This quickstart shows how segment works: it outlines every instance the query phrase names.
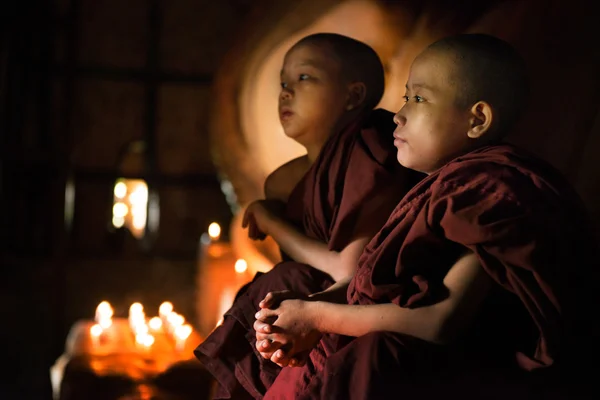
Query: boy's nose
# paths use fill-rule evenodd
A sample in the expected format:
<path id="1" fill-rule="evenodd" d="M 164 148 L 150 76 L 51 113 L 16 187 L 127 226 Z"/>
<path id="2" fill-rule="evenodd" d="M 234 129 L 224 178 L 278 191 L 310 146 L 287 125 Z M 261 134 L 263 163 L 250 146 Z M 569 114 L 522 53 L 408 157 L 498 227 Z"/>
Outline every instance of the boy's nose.
<path id="1" fill-rule="evenodd" d="M 404 126 L 406 123 L 406 118 L 403 113 L 402 110 L 404 109 L 400 109 L 400 111 L 399 111 L 394 115 L 393 120 L 396 124 L 397 125 L 400 127 Z"/>
<path id="2" fill-rule="evenodd" d="M 286 88 L 282 88 L 280 94 L 280 98 L 281 100 L 288 99 L 292 97 L 292 92 L 290 88 L 288 87 Z"/>

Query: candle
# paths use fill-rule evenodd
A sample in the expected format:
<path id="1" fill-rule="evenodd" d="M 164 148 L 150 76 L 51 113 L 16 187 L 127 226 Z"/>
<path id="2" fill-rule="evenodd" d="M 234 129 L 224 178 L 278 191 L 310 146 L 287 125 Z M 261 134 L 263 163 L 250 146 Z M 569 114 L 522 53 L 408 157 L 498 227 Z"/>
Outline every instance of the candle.
<path id="1" fill-rule="evenodd" d="M 173 305 L 171 302 L 165 301 L 160 305 L 159 310 L 159 317 L 164 321 L 167 317 L 173 310 Z"/>
<path id="2" fill-rule="evenodd" d="M 95 324 L 91 326 L 90 331 L 90 335 L 93 347 L 94 346 L 95 347 L 99 345 L 99 341 L 101 334 L 102 336 L 103 331 L 102 327 L 98 324 Z"/>
<path id="3" fill-rule="evenodd" d="M 160 330 L 163 324 L 162 320 L 158 317 L 154 317 L 150 319 L 149 324 L 150 329 L 154 330 L 152 331 L 156 331 Z"/>
<path id="4" fill-rule="evenodd" d="M 144 309 L 141 303 L 136 302 L 131 305 L 129 311 L 129 318 L 128 316 L 130 328 L 135 336 L 138 332 L 147 332 L 148 328 L 146 325 L 146 320 L 145 316 Z"/>
<path id="5" fill-rule="evenodd" d="M 185 322 L 185 318 L 181 315 L 175 312 L 171 312 L 167 317 L 167 331 L 171 334 L 175 333 L 176 328 L 184 324 Z"/>
<path id="6" fill-rule="evenodd" d="M 192 332 L 192 327 L 188 324 L 184 324 L 186 325 L 181 325 L 176 328 L 174 332 L 175 346 L 178 351 L 184 350 L 186 341 Z"/>
<path id="7" fill-rule="evenodd" d="M 208 230 L 208 234 L 212 242 L 213 241 L 218 241 L 220 237 L 221 232 L 221 228 L 218 223 L 214 222 L 209 225 Z"/>
<path id="8" fill-rule="evenodd" d="M 108 329 L 112 324 L 112 317 L 114 312 L 110 304 L 106 301 L 102 301 L 96 308 L 95 319 L 96 323 L 99 324 L 102 329 Z"/>
<path id="9" fill-rule="evenodd" d="M 143 349 L 147 351 L 149 350 L 154 343 L 155 339 L 154 336 L 148 333 L 139 333 L 135 335 L 136 340 L 136 344 Z"/>
<path id="10" fill-rule="evenodd" d="M 235 264 L 234 267 L 236 273 L 241 274 L 242 274 L 247 271 L 248 266 L 246 261 L 243 259 L 238 259 Z"/>

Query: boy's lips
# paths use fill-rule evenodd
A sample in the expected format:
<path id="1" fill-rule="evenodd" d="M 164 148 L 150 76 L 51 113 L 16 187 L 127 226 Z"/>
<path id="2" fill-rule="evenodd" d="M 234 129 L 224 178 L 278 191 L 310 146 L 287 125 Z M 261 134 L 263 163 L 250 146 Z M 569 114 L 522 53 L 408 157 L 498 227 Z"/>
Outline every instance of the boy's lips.
<path id="1" fill-rule="evenodd" d="M 393 135 L 394 139 L 394 145 L 404 144 L 408 142 L 397 133 L 395 131 Z"/>
<path id="2" fill-rule="evenodd" d="M 290 118 L 294 115 L 294 113 L 290 108 L 284 107 L 279 110 L 279 115 L 281 120 L 286 120 Z"/>

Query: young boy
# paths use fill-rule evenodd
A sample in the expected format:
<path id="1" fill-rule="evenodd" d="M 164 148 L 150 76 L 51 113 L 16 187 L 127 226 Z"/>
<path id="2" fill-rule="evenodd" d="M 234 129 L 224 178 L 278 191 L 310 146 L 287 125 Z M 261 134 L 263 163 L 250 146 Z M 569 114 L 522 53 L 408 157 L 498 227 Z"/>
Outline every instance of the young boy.
<path id="1" fill-rule="evenodd" d="M 269 234 L 278 243 L 287 261 L 274 267 L 271 272 L 259 276 L 239 293 L 234 305 L 226 314 L 223 322 L 197 349 L 195 354 L 218 381 L 217 398 L 260 398 L 281 368 L 263 359 L 255 350 L 254 315 L 266 293 L 275 290 L 291 290 L 304 296 L 323 291 L 335 282 L 346 283 L 354 273 L 360 253 L 368 241 L 383 225 L 396 204 L 423 175 L 401 167 L 396 160 L 396 151 L 391 137 L 394 127 L 392 113 L 382 110 L 372 110 L 380 100 L 384 89 L 383 67 L 376 53 L 364 43 L 337 34 L 316 34 L 304 38 L 287 52 L 281 73 L 281 93 L 279 99 L 279 114 L 285 133 L 305 147 L 308 154 L 284 165 L 269 176 L 265 184 L 266 200 L 257 201 L 248 207 L 244 219 L 251 238 L 259 239 Z M 278 209 L 284 201 L 286 206 L 282 216 Z"/>
<path id="2" fill-rule="evenodd" d="M 514 126 L 527 98 L 527 81 L 522 58 L 506 43 L 488 35 L 466 34 L 443 39 L 431 45 L 415 59 L 410 70 L 404 107 L 393 117 L 397 125 L 394 135 L 398 161 L 404 166 L 429 175 L 404 197 L 379 233 L 369 242 L 360 258 L 357 272 L 347 288 L 347 305 L 321 301 L 318 295 L 307 301 L 285 292 L 267 294 L 256 317 L 257 351 L 280 365 L 288 365 L 289 357 L 311 351 L 305 366 L 283 369 L 266 394 L 264 399 L 369 399 L 418 396 L 424 398 L 446 396 L 450 389 L 461 390 L 461 398 L 531 398 L 542 386 L 533 389 L 533 380 L 556 383 L 570 371 L 569 379 L 588 368 L 580 361 L 596 356 L 594 307 L 599 303 L 593 287 L 598 273 L 595 243 L 579 198 L 565 180 L 550 166 L 513 147 L 499 142 Z M 478 257 L 460 256 L 468 248 Z"/>

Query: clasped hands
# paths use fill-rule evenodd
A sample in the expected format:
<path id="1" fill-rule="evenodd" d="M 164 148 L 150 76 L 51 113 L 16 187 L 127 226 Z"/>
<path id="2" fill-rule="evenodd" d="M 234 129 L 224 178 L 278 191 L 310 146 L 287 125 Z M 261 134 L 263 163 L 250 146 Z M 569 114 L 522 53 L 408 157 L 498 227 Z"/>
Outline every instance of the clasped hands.
<path id="1" fill-rule="evenodd" d="M 282 367 L 289 366 L 295 367 L 304 365 L 312 349 L 316 347 L 322 335 L 316 328 L 316 317 L 319 313 L 315 311 L 316 303 L 308 301 L 308 297 L 290 291 L 270 292 L 259 304 L 261 309 L 255 315 L 256 319 L 254 326 L 256 333 L 256 348 L 263 357 Z"/>

